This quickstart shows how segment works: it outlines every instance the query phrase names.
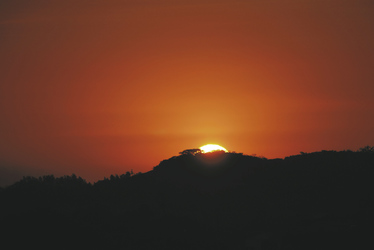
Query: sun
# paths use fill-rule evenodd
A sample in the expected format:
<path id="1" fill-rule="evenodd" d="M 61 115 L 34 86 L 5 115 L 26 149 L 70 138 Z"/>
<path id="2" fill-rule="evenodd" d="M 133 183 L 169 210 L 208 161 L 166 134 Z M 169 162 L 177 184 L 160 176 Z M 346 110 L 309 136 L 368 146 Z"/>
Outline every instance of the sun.
<path id="1" fill-rule="evenodd" d="M 215 144 L 207 144 L 205 145 L 200 147 L 200 149 L 202 152 L 203 153 L 207 153 L 215 151 L 221 151 L 228 152 L 225 148 L 219 145 Z"/>

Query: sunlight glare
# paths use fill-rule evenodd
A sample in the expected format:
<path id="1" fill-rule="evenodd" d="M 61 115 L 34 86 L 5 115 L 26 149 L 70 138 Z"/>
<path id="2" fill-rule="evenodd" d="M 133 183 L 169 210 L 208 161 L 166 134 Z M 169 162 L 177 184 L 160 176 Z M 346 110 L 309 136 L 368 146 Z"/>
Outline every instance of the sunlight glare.
<path id="1" fill-rule="evenodd" d="M 207 153 L 215 151 L 221 151 L 228 152 L 225 148 L 219 145 L 215 144 L 207 144 L 205 145 L 200 147 L 200 149 L 202 152 L 203 153 Z"/>

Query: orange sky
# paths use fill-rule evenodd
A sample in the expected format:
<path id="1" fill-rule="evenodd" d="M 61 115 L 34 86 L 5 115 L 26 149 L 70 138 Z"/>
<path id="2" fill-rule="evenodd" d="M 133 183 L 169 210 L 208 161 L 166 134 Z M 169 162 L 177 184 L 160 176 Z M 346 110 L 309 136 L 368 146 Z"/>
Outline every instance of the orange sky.
<path id="1" fill-rule="evenodd" d="M 357 149 L 374 143 L 374 3 L 367 0 L 294 0 L 274 1 L 244 0 L 240 1 L 206 0 L 57 0 L 13 0 L 0 2 L 0 171 L 34 175 L 47 174 L 61 175 L 75 173 L 91 181 L 130 170 L 145 172 L 150 170 L 162 160 L 170 157 L 187 148 L 195 148 L 207 143 L 217 143 L 233 151 L 260 155 L 270 158 L 281 157 L 305 151 Z"/>

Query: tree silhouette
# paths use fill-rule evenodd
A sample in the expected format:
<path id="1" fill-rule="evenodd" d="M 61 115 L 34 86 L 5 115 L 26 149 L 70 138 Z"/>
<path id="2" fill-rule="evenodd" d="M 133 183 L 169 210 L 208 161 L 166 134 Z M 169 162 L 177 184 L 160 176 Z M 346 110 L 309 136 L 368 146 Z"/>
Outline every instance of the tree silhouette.
<path id="1" fill-rule="evenodd" d="M 202 153 L 201 149 L 187 149 L 183 151 L 178 153 L 181 155 L 196 155 Z"/>
<path id="2" fill-rule="evenodd" d="M 374 153 L 374 147 L 367 145 L 368 146 L 363 147 L 358 150 L 358 152 L 369 153 Z"/>

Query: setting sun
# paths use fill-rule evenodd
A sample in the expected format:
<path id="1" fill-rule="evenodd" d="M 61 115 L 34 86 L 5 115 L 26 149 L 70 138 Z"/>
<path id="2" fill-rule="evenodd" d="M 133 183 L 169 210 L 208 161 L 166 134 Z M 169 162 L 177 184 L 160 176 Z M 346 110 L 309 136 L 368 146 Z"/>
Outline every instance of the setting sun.
<path id="1" fill-rule="evenodd" d="M 207 153 L 215 151 L 221 151 L 228 152 L 225 148 L 219 145 L 215 144 L 207 144 L 205 145 L 200 147 L 200 149 L 202 152 L 203 153 Z"/>

